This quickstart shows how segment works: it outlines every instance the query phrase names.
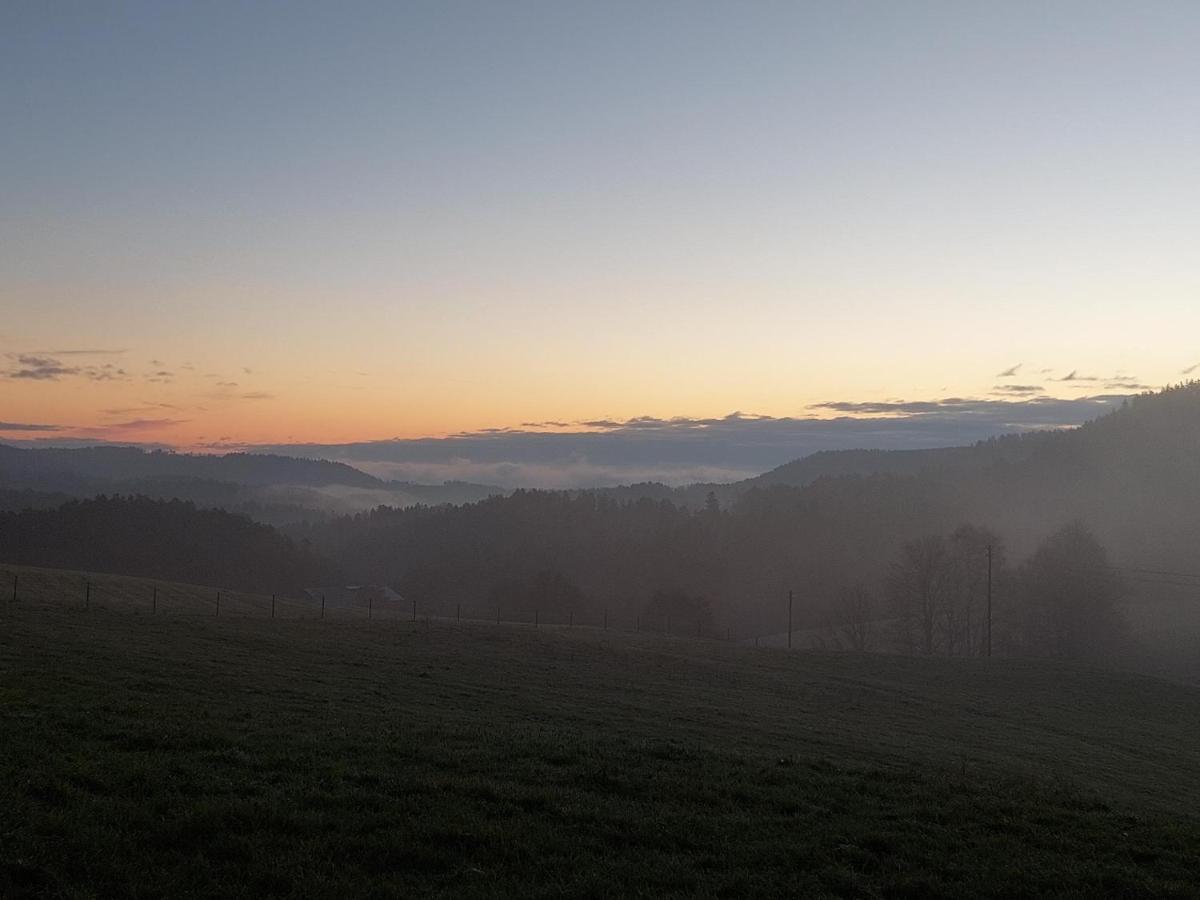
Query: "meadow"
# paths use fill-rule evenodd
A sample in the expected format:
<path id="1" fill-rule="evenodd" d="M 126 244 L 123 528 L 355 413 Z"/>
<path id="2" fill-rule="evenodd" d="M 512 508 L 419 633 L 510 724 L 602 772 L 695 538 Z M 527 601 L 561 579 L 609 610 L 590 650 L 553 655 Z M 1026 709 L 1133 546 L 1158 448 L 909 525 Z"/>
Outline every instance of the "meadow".
<path id="1" fill-rule="evenodd" d="M 43 586 L 0 604 L 0 897 L 763 896 L 952 897 L 956 896 L 1200 896 L 1200 690 L 1164 680 L 1029 660 L 953 660 L 795 651 L 592 629 L 341 617 L 264 617 L 258 599 L 207 614 L 208 589 L 176 586 L 179 608 L 151 612 L 142 580 L 97 577 L 86 610 L 76 573 L 45 574 Z"/>

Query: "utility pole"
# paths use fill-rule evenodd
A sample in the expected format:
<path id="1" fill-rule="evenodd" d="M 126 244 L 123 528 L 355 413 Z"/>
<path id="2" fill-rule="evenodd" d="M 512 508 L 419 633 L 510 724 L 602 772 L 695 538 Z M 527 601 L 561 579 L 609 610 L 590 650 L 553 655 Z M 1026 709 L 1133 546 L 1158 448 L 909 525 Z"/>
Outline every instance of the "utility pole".
<path id="1" fill-rule="evenodd" d="M 986 633 L 987 637 L 987 657 L 990 658 L 992 654 L 992 581 L 993 559 L 993 547 L 989 544 L 987 550 L 987 629 Z"/>
<path id="2" fill-rule="evenodd" d="M 793 613 L 793 591 L 789 589 L 788 596 L 788 624 L 787 647 L 790 651 L 792 647 Z"/>

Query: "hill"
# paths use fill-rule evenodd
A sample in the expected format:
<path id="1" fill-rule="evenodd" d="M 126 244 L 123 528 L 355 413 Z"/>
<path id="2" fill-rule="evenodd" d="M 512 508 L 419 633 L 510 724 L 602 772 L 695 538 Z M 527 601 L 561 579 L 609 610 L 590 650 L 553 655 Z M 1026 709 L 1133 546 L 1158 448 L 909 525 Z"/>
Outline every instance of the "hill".
<path id="1" fill-rule="evenodd" d="M 1200 873 L 1200 777 L 1194 764 L 1198 691 L 1150 678 L 1110 674 L 1045 662 L 920 659 L 748 649 L 722 643 L 565 629 L 134 615 L 102 610 L 26 609 L 17 604 L 0 626 L 0 834 L 0 895 L 13 898 L 91 893 L 107 896 L 563 896 L 1187 896 Z"/>
<path id="2" fill-rule="evenodd" d="M 140 497 L 102 497 L 68 502 L 57 508 L 0 512 L 0 563 L 84 570 L 221 585 L 246 591 L 297 593 L 305 587 L 342 580 L 337 566 L 268 526 L 221 510 L 205 510 L 180 500 L 163 501 Z"/>
<path id="3" fill-rule="evenodd" d="M 453 509 L 381 510 L 298 531 L 360 578 L 389 583 L 446 611 L 459 602 L 484 607 L 503 585 L 549 573 L 576 586 L 575 613 L 595 617 L 605 608 L 630 618 L 646 611 L 655 594 L 666 589 L 704 598 L 711 608 L 719 631 L 767 634 L 782 631 L 787 592 L 795 592 L 796 627 L 817 627 L 843 591 L 862 584 L 879 595 L 905 544 L 929 535 L 948 535 L 967 522 L 983 528 L 1015 566 L 1066 524 L 1078 520 L 1095 533 L 1114 565 L 1127 575 L 1123 599 L 1128 611 L 1177 603 L 1193 579 L 1156 581 L 1145 573 L 1196 573 L 1195 540 L 1200 531 L 1200 383 L 1134 398 L 1121 409 L 1078 429 L 1006 437 L 967 448 L 899 454 L 865 453 L 820 456 L 804 469 L 802 486 L 766 483 L 745 488 L 732 500 L 681 506 L 674 495 L 628 491 L 563 492 L 525 491 Z M 1015 616 L 1011 578 L 997 576 L 997 622 Z M 1163 635 L 1171 627 L 1161 615 L 1155 629 Z M 891 470 L 854 473 L 856 466 Z"/>
<path id="4" fill-rule="evenodd" d="M 47 506 L 49 498 L 87 498 L 103 494 L 141 495 L 155 498 L 188 500 L 198 505 L 247 515 L 258 521 L 276 525 L 319 520 L 384 505 L 395 506 L 472 502 L 505 492 L 493 486 L 456 482 L 428 485 L 382 480 L 340 462 L 255 453 L 194 454 L 116 446 L 73 448 L 19 448 L 0 444 L 0 508 L 22 508 L 14 505 L 22 499 L 31 506 Z"/>

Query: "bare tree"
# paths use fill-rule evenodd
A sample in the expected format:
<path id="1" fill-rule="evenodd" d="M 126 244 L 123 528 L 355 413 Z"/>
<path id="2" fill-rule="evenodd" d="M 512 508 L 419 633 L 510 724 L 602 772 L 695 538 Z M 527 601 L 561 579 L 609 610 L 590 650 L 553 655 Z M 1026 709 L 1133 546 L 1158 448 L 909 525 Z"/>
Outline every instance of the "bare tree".
<path id="1" fill-rule="evenodd" d="M 1006 558 L 1003 541 L 990 529 L 964 524 L 950 536 L 949 545 L 951 558 L 950 589 L 946 598 L 942 627 L 947 652 L 951 655 L 983 655 L 986 647 L 986 627 L 989 562 L 990 551 L 993 583 L 1000 581 Z"/>
<path id="2" fill-rule="evenodd" d="M 877 604 L 874 595 L 863 585 L 856 585 L 841 590 L 830 612 L 830 628 L 839 646 L 843 644 L 855 651 L 864 652 L 872 649 L 874 642 L 874 632 Z"/>
<path id="3" fill-rule="evenodd" d="M 939 649 L 939 617 L 943 617 L 951 587 L 952 566 L 948 543 L 942 535 L 929 535 L 903 544 L 899 560 L 893 563 L 887 581 L 887 595 L 901 643 L 909 650 L 931 655 Z"/>

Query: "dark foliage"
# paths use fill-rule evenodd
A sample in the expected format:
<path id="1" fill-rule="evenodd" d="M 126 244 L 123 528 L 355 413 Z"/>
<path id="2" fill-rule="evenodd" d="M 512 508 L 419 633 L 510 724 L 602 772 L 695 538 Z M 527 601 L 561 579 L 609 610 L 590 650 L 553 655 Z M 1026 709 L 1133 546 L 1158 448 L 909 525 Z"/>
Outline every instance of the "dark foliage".
<path id="1" fill-rule="evenodd" d="M 272 528 L 221 510 L 200 510 L 189 502 L 155 500 L 143 497 L 100 497 L 91 500 L 72 501 L 54 509 L 37 509 L 0 513 L 0 559 L 16 564 L 108 572 L 212 585 L 269 593 L 294 593 L 310 585 L 336 582 L 341 576 L 336 567 Z"/>

